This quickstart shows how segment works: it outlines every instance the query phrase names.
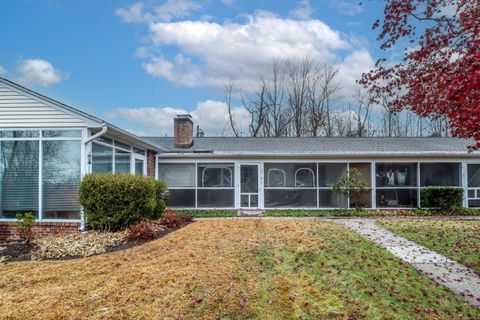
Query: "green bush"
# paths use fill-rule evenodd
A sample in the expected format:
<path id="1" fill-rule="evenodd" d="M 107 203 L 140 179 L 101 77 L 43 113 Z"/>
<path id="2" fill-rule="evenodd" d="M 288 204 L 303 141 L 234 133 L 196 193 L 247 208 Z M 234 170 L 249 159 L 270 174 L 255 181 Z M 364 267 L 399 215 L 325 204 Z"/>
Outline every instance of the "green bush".
<path id="1" fill-rule="evenodd" d="M 35 224 L 35 214 L 34 216 L 31 212 L 27 212 L 25 213 L 16 215 L 16 227 L 19 233 L 20 238 L 26 243 L 29 244 L 33 240 L 34 236 L 33 232 L 33 228 Z"/>
<path id="2" fill-rule="evenodd" d="M 443 210 L 451 210 L 457 208 L 462 207 L 463 197 L 463 189 L 451 187 L 427 187 L 421 189 L 421 207 L 425 208 L 429 208 Z"/>
<path id="3" fill-rule="evenodd" d="M 90 227 L 97 230 L 108 231 L 116 231 L 125 229 L 129 226 L 137 223 L 143 219 L 153 219 L 160 217 L 165 207 L 166 188 L 164 184 L 148 177 L 128 175 L 126 174 L 116 175 L 108 173 L 98 173 L 85 176 L 80 184 L 79 197 L 80 203 L 83 207 L 87 222 Z"/>

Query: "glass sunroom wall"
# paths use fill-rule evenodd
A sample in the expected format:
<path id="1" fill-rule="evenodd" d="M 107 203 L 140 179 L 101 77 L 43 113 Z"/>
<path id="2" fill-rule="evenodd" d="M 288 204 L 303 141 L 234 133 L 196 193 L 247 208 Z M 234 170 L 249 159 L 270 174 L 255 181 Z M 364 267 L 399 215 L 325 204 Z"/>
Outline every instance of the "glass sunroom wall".
<path id="1" fill-rule="evenodd" d="M 49 129 L 47 130 L 12 130 L 0 131 L 0 200 L 0 218 L 13 220 L 18 213 L 32 212 L 39 220 L 79 219 L 80 213 L 80 206 L 78 202 L 78 190 L 81 173 L 81 140 L 83 136 L 82 129 Z"/>
<path id="2" fill-rule="evenodd" d="M 348 207 L 348 197 L 342 194 L 339 194 L 333 191 L 331 187 L 332 184 L 337 182 L 347 173 L 348 169 L 347 163 L 318 163 L 318 183 L 319 191 L 318 189 L 319 196 L 318 196 L 320 208 L 344 208 Z"/>
<path id="3" fill-rule="evenodd" d="M 371 185 L 372 187 L 371 178 L 371 163 L 349 163 L 350 170 L 354 168 L 357 169 L 360 174 L 359 180 L 366 183 L 369 189 L 365 192 L 360 195 L 360 202 L 363 208 L 371 208 Z M 350 195 L 350 208 L 354 208 L 354 201 L 352 201 L 352 197 Z"/>
<path id="4" fill-rule="evenodd" d="M 376 206 L 380 208 L 411 207 L 416 207 L 418 204 L 418 200 L 417 163 L 376 163 L 375 167 L 376 167 L 375 177 L 376 181 Z"/>
<path id="5" fill-rule="evenodd" d="M 264 163 L 264 199 L 265 207 L 270 208 L 317 208 L 317 172 L 316 163 Z"/>
<path id="6" fill-rule="evenodd" d="M 235 176 L 235 168 L 234 163 L 197 163 L 197 207 L 202 208 L 233 208 L 235 205 L 235 186 L 234 182 Z"/>
<path id="7" fill-rule="evenodd" d="M 1 163 L 0 166 L 0 208 L 1 206 L 0 218 L 15 219 L 16 214 L 30 212 L 38 218 L 39 214 L 39 141 L 1 141 L 0 154 Z"/>
<path id="8" fill-rule="evenodd" d="M 43 188 L 43 218 L 48 219 L 80 219 L 80 205 L 78 201 L 78 192 L 81 176 L 81 141 L 43 141 L 43 172 L 42 176 Z"/>
<path id="9" fill-rule="evenodd" d="M 196 208 L 196 168 L 195 163 L 158 163 L 158 179 L 164 181 L 167 185 L 169 191 L 168 204 L 169 207 L 184 208 Z"/>

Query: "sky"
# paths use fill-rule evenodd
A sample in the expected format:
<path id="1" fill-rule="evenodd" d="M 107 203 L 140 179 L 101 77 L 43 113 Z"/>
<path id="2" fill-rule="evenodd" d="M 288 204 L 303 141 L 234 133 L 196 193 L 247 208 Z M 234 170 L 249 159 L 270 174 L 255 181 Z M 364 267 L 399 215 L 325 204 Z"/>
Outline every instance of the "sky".
<path id="1" fill-rule="evenodd" d="M 223 86 L 231 81 L 241 88 L 253 87 L 275 59 L 300 59 L 309 56 L 321 63 L 332 64 L 338 68 L 344 96 L 351 95 L 356 87 L 355 81 L 362 73 L 371 69 L 377 59 L 386 55 L 378 50 L 377 32 L 370 29 L 375 20 L 382 17 L 383 7 L 381 1 L 335 0 L 271 0 L 244 1 L 238 0 L 147 0 L 143 1 L 109 0 L 1 0 L 0 5 L 0 76 L 6 78 L 140 135 L 172 135 L 173 118 L 176 114 L 188 112 L 208 135 L 230 135 L 227 110 L 224 100 Z M 248 124 L 248 113 L 237 104 L 233 111 L 238 123 L 245 131 Z"/>

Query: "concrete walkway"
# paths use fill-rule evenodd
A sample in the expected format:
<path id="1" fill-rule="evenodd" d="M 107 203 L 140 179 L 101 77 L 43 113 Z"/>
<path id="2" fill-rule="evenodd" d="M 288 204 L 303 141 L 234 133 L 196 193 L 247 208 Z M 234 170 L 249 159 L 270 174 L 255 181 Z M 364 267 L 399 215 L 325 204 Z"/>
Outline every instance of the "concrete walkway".
<path id="1" fill-rule="evenodd" d="M 329 221 L 347 226 L 364 237 L 385 248 L 390 252 L 404 261 L 409 263 L 429 277 L 457 294 L 462 296 L 472 304 L 480 308 L 480 276 L 470 269 L 446 257 L 395 234 L 377 225 L 373 219 L 333 219 Z"/>

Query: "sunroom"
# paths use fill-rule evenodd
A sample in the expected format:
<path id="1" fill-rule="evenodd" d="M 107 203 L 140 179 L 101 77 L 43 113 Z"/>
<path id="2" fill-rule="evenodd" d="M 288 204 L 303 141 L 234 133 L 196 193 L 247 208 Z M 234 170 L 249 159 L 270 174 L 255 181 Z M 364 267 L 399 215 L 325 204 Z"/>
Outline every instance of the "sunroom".
<path id="1" fill-rule="evenodd" d="M 356 168 L 361 174 L 361 179 L 368 185 L 368 189 L 362 196 L 362 205 L 366 208 L 411 208 L 420 206 L 420 188 L 435 186 L 447 186 L 466 189 L 465 205 L 476 208 L 480 201 L 480 165 L 458 161 L 401 161 L 393 160 L 366 161 L 357 160 L 350 162 L 338 160 L 319 161 L 305 160 L 288 161 L 284 160 L 239 160 L 231 161 L 202 159 L 197 161 L 181 160 L 171 162 L 167 159 L 160 159 L 157 178 L 165 181 L 169 187 L 169 206 L 178 208 L 217 209 L 239 208 L 244 209 L 290 209 L 294 208 L 315 209 L 349 208 L 353 206 L 348 196 L 335 193 L 330 186 L 336 182 L 352 168 Z"/>

